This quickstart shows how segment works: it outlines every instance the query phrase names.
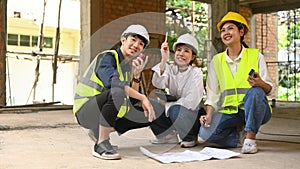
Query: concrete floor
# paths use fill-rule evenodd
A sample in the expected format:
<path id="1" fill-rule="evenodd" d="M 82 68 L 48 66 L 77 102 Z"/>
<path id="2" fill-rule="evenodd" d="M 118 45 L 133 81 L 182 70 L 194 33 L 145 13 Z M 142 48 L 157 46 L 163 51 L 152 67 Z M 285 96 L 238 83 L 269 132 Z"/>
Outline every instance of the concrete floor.
<path id="1" fill-rule="evenodd" d="M 265 169 L 269 168 L 276 169 L 298 169 L 300 164 L 300 104 L 281 103 L 277 103 L 271 121 L 262 127 L 257 137 L 258 139 L 259 153 L 252 155 L 242 154 L 237 157 L 225 160 L 218 160 L 214 159 L 206 161 L 199 161 L 183 163 L 179 163 L 163 164 L 145 156 L 139 151 L 139 147 L 142 146 L 155 153 L 174 152 L 181 152 L 185 150 L 176 145 L 151 145 L 148 140 L 152 137 L 151 131 L 147 128 L 139 129 L 131 131 L 121 136 L 114 133 L 111 136 L 111 142 L 119 146 L 119 152 L 122 156 L 122 160 L 112 161 L 103 160 L 96 158 L 91 155 L 92 149 L 94 143 L 88 137 L 85 130 L 78 126 L 71 111 L 71 110 L 42 111 L 38 112 L 16 113 L 8 113 L 0 112 L 0 169 L 75 169 L 84 168 L 88 169 L 99 168 L 111 169 L 122 168 L 127 168 L 131 169 L 136 168 L 150 169 L 162 167 L 166 169 L 192 168 L 215 169 L 219 168 L 226 169 L 238 169 L 242 168 L 251 169 Z M 203 143 L 189 150 L 198 151 L 202 150 L 204 146 L 213 146 L 207 143 Z M 240 148 L 230 149 L 231 151 L 239 152 Z"/>

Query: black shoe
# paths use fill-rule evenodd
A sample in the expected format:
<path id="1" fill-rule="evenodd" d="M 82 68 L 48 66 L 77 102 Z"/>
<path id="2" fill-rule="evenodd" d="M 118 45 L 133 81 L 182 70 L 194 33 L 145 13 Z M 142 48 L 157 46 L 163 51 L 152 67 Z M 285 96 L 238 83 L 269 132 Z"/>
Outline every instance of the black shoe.
<path id="1" fill-rule="evenodd" d="M 93 156 L 103 159 L 108 160 L 114 160 L 121 159 L 121 157 L 117 152 L 117 151 L 113 149 L 112 145 L 110 144 L 109 140 L 105 140 L 101 142 L 102 143 L 96 144 L 94 146 L 94 150 L 92 154 L 93 154 Z"/>
<path id="2" fill-rule="evenodd" d="M 94 131 L 91 129 L 89 129 L 87 135 L 88 133 L 88 135 L 93 142 L 97 142 L 99 140 L 96 139 Z M 116 145 L 112 145 L 112 146 L 114 150 L 118 150 L 118 146 Z"/>

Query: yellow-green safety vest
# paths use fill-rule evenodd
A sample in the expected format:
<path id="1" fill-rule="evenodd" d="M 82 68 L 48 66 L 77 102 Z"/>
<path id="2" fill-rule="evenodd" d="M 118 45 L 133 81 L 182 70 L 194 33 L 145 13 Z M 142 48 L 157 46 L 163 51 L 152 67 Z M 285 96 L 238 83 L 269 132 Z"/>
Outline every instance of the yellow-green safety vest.
<path id="1" fill-rule="evenodd" d="M 257 72 L 259 72 L 258 67 L 258 56 L 259 50 L 257 49 L 244 48 L 241 60 L 239 65 L 235 76 L 232 75 L 231 71 L 227 62 L 226 61 L 226 56 L 225 52 L 216 55 L 213 59 L 214 66 L 219 83 L 220 87 L 220 98 L 218 103 L 218 107 L 220 108 L 219 112 L 226 114 L 234 114 L 238 112 L 239 105 L 242 105 L 244 96 L 250 87 L 251 87 L 247 80 L 249 71 L 253 69 Z M 241 108 L 243 109 L 243 107 L 239 107 Z"/>
<path id="2" fill-rule="evenodd" d="M 97 55 L 87 69 L 83 75 L 80 79 L 78 84 L 76 88 L 74 101 L 73 106 L 73 113 L 76 114 L 85 103 L 88 102 L 90 98 L 94 96 L 102 93 L 105 89 L 103 84 L 101 80 L 97 77 L 96 72 L 96 66 L 99 61 L 99 59 L 101 59 L 103 55 L 109 52 L 113 54 L 115 58 L 120 81 L 127 81 L 129 77 L 128 78 L 128 73 L 125 73 L 125 79 L 119 62 L 119 60 L 118 53 L 114 50 L 107 50 Z M 119 111 L 117 116 L 120 118 L 124 116 L 129 110 L 130 108 L 128 105 L 129 98 L 130 97 L 126 96 L 122 105 Z"/>

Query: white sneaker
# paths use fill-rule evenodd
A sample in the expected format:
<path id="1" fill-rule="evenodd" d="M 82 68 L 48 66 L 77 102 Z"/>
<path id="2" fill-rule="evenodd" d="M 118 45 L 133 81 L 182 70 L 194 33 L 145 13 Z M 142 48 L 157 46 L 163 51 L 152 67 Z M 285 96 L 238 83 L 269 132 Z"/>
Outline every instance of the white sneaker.
<path id="1" fill-rule="evenodd" d="M 189 148 L 197 146 L 198 142 L 196 139 L 192 141 L 182 141 L 180 144 L 181 147 L 184 148 Z"/>
<path id="2" fill-rule="evenodd" d="M 256 144 L 254 140 L 254 142 L 249 142 L 245 141 L 241 150 L 241 153 L 246 154 L 254 154 L 258 152 L 258 149 Z"/>
<path id="3" fill-rule="evenodd" d="M 178 137 L 176 132 L 173 132 L 161 138 L 159 138 L 155 137 L 150 140 L 151 143 L 154 144 L 177 144 L 179 142 Z"/>
<path id="4" fill-rule="evenodd" d="M 199 136 L 198 137 L 198 143 L 200 144 L 205 143 L 205 140 L 203 139 Z"/>

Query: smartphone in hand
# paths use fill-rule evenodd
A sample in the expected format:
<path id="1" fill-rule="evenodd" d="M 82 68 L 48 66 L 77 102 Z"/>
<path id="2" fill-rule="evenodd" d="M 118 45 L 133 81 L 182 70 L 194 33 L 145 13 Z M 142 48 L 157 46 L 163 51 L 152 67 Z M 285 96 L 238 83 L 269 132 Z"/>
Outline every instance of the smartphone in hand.
<path id="1" fill-rule="evenodd" d="M 256 78 L 255 72 L 254 69 L 251 69 L 248 75 L 253 77 Z"/>

